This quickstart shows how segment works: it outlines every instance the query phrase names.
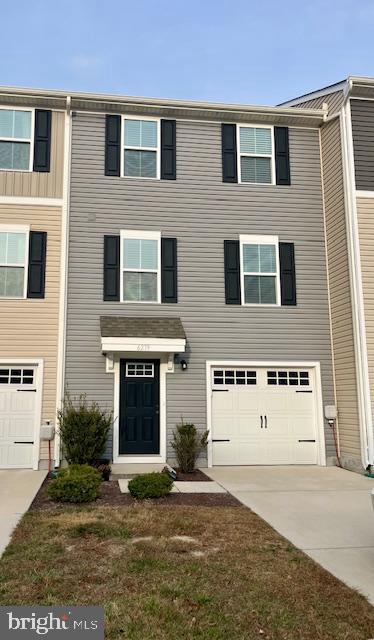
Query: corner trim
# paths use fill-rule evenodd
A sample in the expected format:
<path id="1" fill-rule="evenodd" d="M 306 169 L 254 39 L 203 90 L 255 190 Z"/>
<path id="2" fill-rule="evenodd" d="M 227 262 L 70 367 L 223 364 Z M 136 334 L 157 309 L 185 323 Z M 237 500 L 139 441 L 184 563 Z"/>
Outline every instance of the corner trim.
<path id="1" fill-rule="evenodd" d="M 358 223 L 353 142 L 350 103 L 349 98 L 342 109 L 341 129 L 343 153 L 343 162 L 346 222 L 348 246 L 348 256 L 350 276 L 352 312 L 358 395 L 359 417 L 362 462 L 365 469 L 369 464 L 374 464 L 374 445 L 368 362 L 364 305 Z"/>

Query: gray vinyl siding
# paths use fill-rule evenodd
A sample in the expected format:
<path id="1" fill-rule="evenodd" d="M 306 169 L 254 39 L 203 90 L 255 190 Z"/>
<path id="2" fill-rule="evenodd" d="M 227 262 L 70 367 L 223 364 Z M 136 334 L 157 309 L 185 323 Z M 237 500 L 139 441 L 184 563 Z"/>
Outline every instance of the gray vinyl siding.
<path id="1" fill-rule="evenodd" d="M 342 91 L 339 91 L 323 95 L 313 99 L 301 101 L 301 102 L 292 106 L 299 108 L 306 108 L 321 109 L 324 103 L 328 103 L 329 113 L 331 115 L 339 111 L 342 105 L 344 96 Z"/>
<path id="2" fill-rule="evenodd" d="M 183 373 L 177 365 L 174 374 L 167 374 L 167 416 L 168 440 L 181 417 L 194 423 L 201 429 L 206 428 L 206 359 L 311 360 L 321 362 L 324 404 L 333 403 L 333 390 L 324 237 L 319 138 L 319 130 L 290 128 L 291 187 L 222 184 L 220 122 L 177 121 L 177 181 L 151 181 L 104 177 L 104 115 L 78 113 L 73 120 L 66 374 L 68 388 L 72 394 L 84 393 L 112 410 L 114 375 L 105 373 L 105 360 L 101 353 L 99 315 L 129 315 L 174 316 L 182 318 L 188 341 L 188 370 Z M 129 305 L 103 301 L 103 234 L 119 234 L 120 229 L 160 230 L 164 236 L 178 238 L 178 304 L 146 305 Z M 278 234 L 280 241 L 295 242 L 298 307 L 258 308 L 225 305 L 223 239 L 238 239 L 239 234 Z M 333 455 L 331 433 L 326 430 L 327 454 Z"/>
<path id="3" fill-rule="evenodd" d="M 374 102 L 370 100 L 363 100 L 351 99 L 351 115 L 355 165 L 356 188 L 359 190 L 365 190 L 374 191 Z"/>

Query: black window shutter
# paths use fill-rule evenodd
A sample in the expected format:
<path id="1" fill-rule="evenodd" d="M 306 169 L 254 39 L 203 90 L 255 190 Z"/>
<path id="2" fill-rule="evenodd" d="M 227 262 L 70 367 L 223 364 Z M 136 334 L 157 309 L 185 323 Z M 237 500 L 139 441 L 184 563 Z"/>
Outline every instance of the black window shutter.
<path id="1" fill-rule="evenodd" d="M 224 257 L 225 279 L 225 298 L 226 304 L 230 304 L 241 305 L 240 275 L 240 258 L 239 241 L 231 240 L 224 240 Z"/>
<path id="2" fill-rule="evenodd" d="M 162 294 L 161 298 L 163 303 L 177 303 L 178 299 L 177 290 L 177 238 L 161 238 L 161 286 Z"/>
<path id="3" fill-rule="evenodd" d="M 104 288 L 103 297 L 104 301 L 120 301 L 120 236 L 108 236 L 104 236 Z"/>
<path id="4" fill-rule="evenodd" d="M 295 268 L 294 245 L 293 243 L 279 243 L 280 272 L 281 294 L 281 304 L 287 306 L 296 306 L 296 279 Z"/>
<path id="5" fill-rule="evenodd" d="M 176 120 L 167 120 L 161 119 L 161 179 L 168 180 L 176 180 Z"/>
<path id="6" fill-rule="evenodd" d="M 52 114 L 50 110 L 45 110 L 35 109 L 35 116 L 34 147 L 33 172 L 49 172 L 50 170 L 51 131 L 51 126 Z"/>
<path id="7" fill-rule="evenodd" d="M 236 124 L 222 124 L 222 170 L 223 182 L 235 183 L 238 181 L 237 174 L 237 160 L 236 137 Z"/>
<path id="8" fill-rule="evenodd" d="M 289 153 L 289 138 L 288 127 L 274 127 L 275 149 L 276 180 L 276 185 L 291 185 Z"/>
<path id="9" fill-rule="evenodd" d="M 105 175 L 110 176 L 120 176 L 121 133 L 121 116 L 117 115 L 106 115 L 105 140 Z"/>
<path id="10" fill-rule="evenodd" d="M 46 259 L 47 232 L 30 231 L 29 238 L 29 254 L 28 277 L 28 283 L 27 298 L 45 298 L 45 281 Z"/>

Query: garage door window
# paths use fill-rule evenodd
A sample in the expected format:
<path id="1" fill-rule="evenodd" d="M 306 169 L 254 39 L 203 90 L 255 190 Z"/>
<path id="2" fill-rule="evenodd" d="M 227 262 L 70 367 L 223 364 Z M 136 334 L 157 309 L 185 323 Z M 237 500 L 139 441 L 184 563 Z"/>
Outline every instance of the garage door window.
<path id="1" fill-rule="evenodd" d="M 213 379 L 214 385 L 255 385 L 257 381 L 256 371 L 245 369 L 218 369 L 213 371 Z"/>
<path id="2" fill-rule="evenodd" d="M 0 368 L 0 385 L 21 385 L 19 384 L 32 385 L 34 382 L 34 370 L 25 368 Z"/>
<path id="3" fill-rule="evenodd" d="M 249 305 L 280 305 L 279 265 L 278 244 L 278 238 L 274 236 L 240 236 L 241 249 L 242 275 L 242 299 L 244 304 Z"/>
<path id="4" fill-rule="evenodd" d="M 305 371 L 267 371 L 267 381 L 268 385 L 276 386 L 309 386 L 309 373 Z"/>

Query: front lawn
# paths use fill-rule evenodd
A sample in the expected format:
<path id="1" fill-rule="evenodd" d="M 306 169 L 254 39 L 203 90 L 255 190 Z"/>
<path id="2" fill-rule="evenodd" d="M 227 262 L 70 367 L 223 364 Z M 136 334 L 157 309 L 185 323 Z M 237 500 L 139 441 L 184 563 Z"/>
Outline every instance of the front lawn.
<path id="1" fill-rule="evenodd" d="M 0 604 L 102 604 L 106 608 L 106 639 L 151 640 L 250 640 L 258 638 L 277 640 L 367 640 L 374 637 L 374 610 L 365 599 L 342 584 L 276 533 L 264 522 L 245 507 L 200 507 L 138 505 L 122 507 L 99 506 L 28 512 L 18 527 L 0 565 Z"/>

